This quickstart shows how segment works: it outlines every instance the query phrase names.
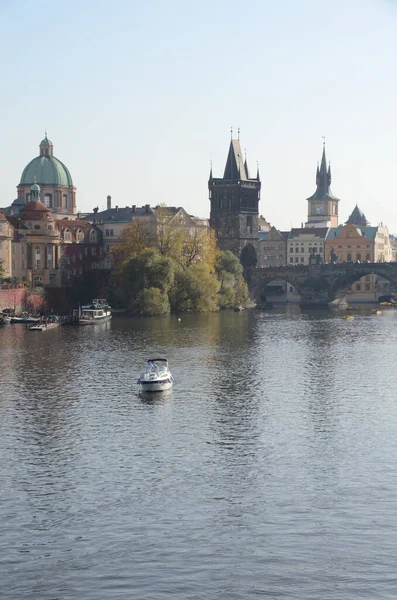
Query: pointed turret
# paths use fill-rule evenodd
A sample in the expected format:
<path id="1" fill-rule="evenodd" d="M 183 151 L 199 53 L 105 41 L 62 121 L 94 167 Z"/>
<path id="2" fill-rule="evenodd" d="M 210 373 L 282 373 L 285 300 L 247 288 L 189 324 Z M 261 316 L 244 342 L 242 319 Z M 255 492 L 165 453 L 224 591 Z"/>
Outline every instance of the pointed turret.
<path id="1" fill-rule="evenodd" d="M 249 176 L 249 172 L 247 160 L 247 154 L 245 153 L 244 167 L 247 179 L 251 178 Z"/>
<path id="2" fill-rule="evenodd" d="M 324 143 L 322 157 L 320 167 L 317 164 L 316 179 L 316 184 L 317 188 L 314 194 L 307 200 L 338 200 L 332 193 L 330 189 L 331 179 L 331 172 L 330 165 L 327 170 L 327 165 L 325 147 Z"/>
<path id="3" fill-rule="evenodd" d="M 256 179 L 259 183 L 261 181 L 260 178 L 259 167 L 259 163 L 257 163 L 257 172 Z"/>
<path id="4" fill-rule="evenodd" d="M 209 181 L 212 181 L 213 177 L 212 168 L 212 162 L 211 160 L 210 167 Z"/>
<path id="5" fill-rule="evenodd" d="M 346 224 L 347 224 L 366 227 L 369 223 L 366 218 L 364 214 L 359 208 L 357 204 L 356 205 L 349 218 L 346 222 Z"/>
<path id="6" fill-rule="evenodd" d="M 234 180 L 244 180 L 248 179 L 242 157 L 242 154 L 239 140 L 235 140 L 231 139 L 229 150 L 224 172 L 223 179 L 231 181 Z"/>
<path id="7" fill-rule="evenodd" d="M 330 186 L 331 182 L 331 168 L 329 163 L 327 167 L 325 143 L 324 141 L 321 162 L 317 163 L 316 174 L 316 191 L 311 197 L 307 198 L 308 202 L 308 220 L 305 226 L 312 227 L 329 226 L 334 227 L 338 226 L 338 207 L 339 199 L 332 194 Z"/>

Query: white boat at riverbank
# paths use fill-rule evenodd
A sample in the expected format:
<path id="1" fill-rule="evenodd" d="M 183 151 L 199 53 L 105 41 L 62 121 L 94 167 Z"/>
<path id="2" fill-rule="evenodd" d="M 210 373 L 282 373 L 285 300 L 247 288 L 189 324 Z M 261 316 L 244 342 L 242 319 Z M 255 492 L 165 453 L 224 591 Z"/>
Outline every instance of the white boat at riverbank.
<path id="1" fill-rule="evenodd" d="M 43 320 L 40 322 L 32 325 L 28 327 L 29 332 L 30 331 L 40 331 L 42 332 L 57 328 L 60 326 L 60 321 L 58 317 L 51 317 L 51 318 Z"/>
<path id="2" fill-rule="evenodd" d="M 168 366 L 168 360 L 164 358 L 157 358 L 153 359 L 149 359 L 146 364 L 144 371 L 141 374 L 138 380 L 138 384 L 140 384 L 142 392 L 159 392 L 169 390 L 173 384 L 173 377 Z"/>
<path id="3" fill-rule="evenodd" d="M 105 299 L 94 299 L 91 304 L 83 306 L 79 309 L 78 324 L 81 325 L 91 325 L 99 323 L 103 323 L 109 321 L 112 317 L 111 309 Z"/>

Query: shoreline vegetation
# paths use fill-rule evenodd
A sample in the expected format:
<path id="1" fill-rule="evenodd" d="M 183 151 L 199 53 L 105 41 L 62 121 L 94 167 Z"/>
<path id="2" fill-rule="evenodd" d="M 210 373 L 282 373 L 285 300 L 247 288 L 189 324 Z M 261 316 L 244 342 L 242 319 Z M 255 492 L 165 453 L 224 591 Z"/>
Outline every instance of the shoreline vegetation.
<path id="1" fill-rule="evenodd" d="M 98 272 L 91 273 L 67 291 L 69 309 L 94 297 L 106 297 L 116 313 L 132 316 L 154 316 L 188 312 L 212 312 L 228 308 L 233 309 L 246 307 L 249 301 L 248 288 L 243 276 L 243 267 L 238 257 L 230 251 L 220 251 L 217 246 L 214 232 L 203 227 L 188 231 L 181 225 L 160 224 L 154 236 L 148 226 L 133 222 L 125 228 L 121 242 L 114 246 L 112 250 L 113 269 L 104 276 Z M 50 302 L 54 305 L 54 298 L 50 299 L 51 291 L 47 290 Z"/>

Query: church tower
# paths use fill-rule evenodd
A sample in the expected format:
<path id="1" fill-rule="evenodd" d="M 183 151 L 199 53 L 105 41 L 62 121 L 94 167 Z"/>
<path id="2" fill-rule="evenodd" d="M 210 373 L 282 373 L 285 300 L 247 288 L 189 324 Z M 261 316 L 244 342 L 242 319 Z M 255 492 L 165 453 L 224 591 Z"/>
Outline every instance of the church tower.
<path id="1" fill-rule="evenodd" d="M 250 178 L 248 168 L 247 159 L 243 160 L 239 139 L 232 138 L 230 144 L 223 177 L 214 179 L 211 168 L 208 184 L 210 205 L 210 225 L 215 231 L 219 248 L 223 250 L 229 250 L 238 255 L 245 266 L 255 266 L 257 253 L 259 204 L 261 185 L 258 168 L 256 177 Z"/>
<path id="2" fill-rule="evenodd" d="M 311 197 L 307 198 L 308 204 L 308 220 L 305 227 L 338 227 L 338 207 L 339 199 L 333 195 L 330 188 L 331 182 L 331 169 L 330 165 L 327 166 L 325 148 L 324 142 L 321 166 L 317 166 L 316 179 L 316 184 L 317 188 L 315 192 Z"/>

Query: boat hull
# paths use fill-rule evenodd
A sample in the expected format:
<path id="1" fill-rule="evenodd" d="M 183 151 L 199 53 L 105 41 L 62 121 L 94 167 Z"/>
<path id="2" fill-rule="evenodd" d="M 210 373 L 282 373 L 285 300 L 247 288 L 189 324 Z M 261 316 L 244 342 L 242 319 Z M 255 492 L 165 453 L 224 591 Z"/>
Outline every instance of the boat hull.
<path id="1" fill-rule="evenodd" d="M 59 323 L 49 323 L 46 325 L 44 324 L 32 325 L 28 328 L 30 332 L 31 331 L 42 331 L 40 332 L 51 330 L 49 329 L 54 329 L 59 327 Z"/>
<path id="2" fill-rule="evenodd" d="M 104 323 L 110 321 L 112 317 L 112 315 L 105 315 L 107 316 L 97 318 L 89 319 L 80 318 L 78 321 L 78 325 L 82 326 L 93 325 L 100 323 Z"/>
<path id="3" fill-rule="evenodd" d="M 171 389 L 173 382 L 169 380 L 159 381 L 145 381 L 139 380 L 138 384 L 139 383 L 141 387 L 142 392 L 158 392 L 165 391 Z"/>

